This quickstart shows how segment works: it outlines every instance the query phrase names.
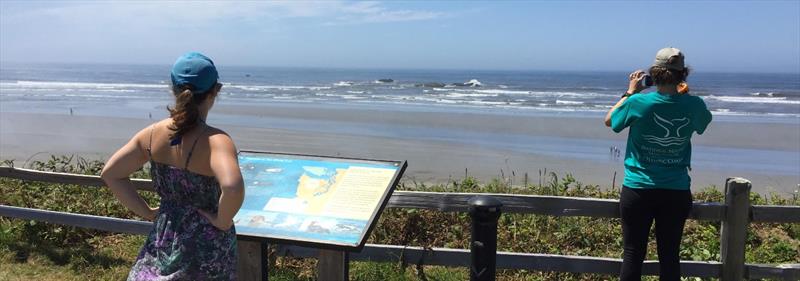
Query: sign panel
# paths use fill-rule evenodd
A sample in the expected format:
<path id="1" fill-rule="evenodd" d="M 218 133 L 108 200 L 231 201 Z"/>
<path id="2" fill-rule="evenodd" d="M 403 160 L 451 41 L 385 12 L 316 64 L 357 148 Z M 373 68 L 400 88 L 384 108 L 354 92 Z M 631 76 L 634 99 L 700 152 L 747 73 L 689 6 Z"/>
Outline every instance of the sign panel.
<path id="1" fill-rule="evenodd" d="M 285 243 L 358 250 L 363 246 L 369 233 L 394 189 L 406 166 L 405 161 L 385 161 L 246 151 L 239 152 L 239 162 L 245 182 L 245 197 L 242 207 L 234 218 L 238 235 L 258 237 Z"/>

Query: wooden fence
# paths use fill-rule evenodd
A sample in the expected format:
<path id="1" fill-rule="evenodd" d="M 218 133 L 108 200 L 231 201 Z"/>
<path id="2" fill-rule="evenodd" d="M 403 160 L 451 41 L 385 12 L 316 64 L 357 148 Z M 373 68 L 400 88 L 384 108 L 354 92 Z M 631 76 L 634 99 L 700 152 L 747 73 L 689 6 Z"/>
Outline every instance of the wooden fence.
<path id="1" fill-rule="evenodd" d="M 694 203 L 690 218 L 698 220 L 721 221 L 721 261 L 681 261 L 682 276 L 715 277 L 725 280 L 759 279 L 768 278 L 787 280 L 800 280 L 800 264 L 769 265 L 759 264 L 745 264 L 744 259 L 746 229 L 750 222 L 800 223 L 800 206 L 751 206 L 749 200 L 750 182 L 739 177 L 727 180 L 725 203 Z M 361 252 L 346 254 L 340 252 L 277 244 L 278 255 L 297 257 L 323 257 L 318 268 L 325 272 L 335 272 L 337 267 L 344 266 L 345 274 L 348 260 L 373 261 L 402 261 L 409 264 L 452 266 L 470 266 L 470 253 L 468 249 L 426 248 L 398 245 L 367 244 Z M 503 212 L 541 215 L 619 218 L 618 200 L 547 196 L 498 194 L 482 194 L 495 197 L 503 203 Z M 598 257 L 509 252 L 497 252 L 497 269 L 522 269 L 534 271 L 549 271 L 583 273 L 617 274 L 621 265 L 621 259 Z M 149 222 L 0 205 L 0 216 L 46 222 L 122 233 L 147 234 L 153 225 Z M 395 191 L 390 199 L 388 207 L 438 210 L 445 212 L 467 212 L 469 199 L 480 194 L 472 193 L 451 193 Z M 104 183 L 96 176 L 46 172 L 0 166 L 0 177 L 34 181 L 102 187 Z M 259 243 L 239 238 L 240 257 L 239 270 L 241 280 L 259 280 L 265 270 L 261 256 L 264 247 Z M 647 275 L 658 275 L 658 261 L 645 261 L 643 273 Z M 147 180 L 132 180 L 138 189 L 152 191 L 151 181 Z M 330 276 L 319 272 L 320 276 Z"/>

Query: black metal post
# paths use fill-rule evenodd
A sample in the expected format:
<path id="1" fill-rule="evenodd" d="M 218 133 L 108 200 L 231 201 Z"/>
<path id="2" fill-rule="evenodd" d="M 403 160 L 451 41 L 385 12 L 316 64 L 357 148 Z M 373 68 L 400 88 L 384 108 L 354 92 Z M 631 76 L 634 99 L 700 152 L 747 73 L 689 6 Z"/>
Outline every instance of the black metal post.
<path id="1" fill-rule="evenodd" d="M 269 243 L 265 242 L 260 243 L 261 247 L 260 252 L 261 257 L 262 269 L 262 275 L 261 280 L 264 281 L 268 281 L 269 279 L 269 269 L 270 271 L 269 264 L 270 264 L 269 259 Z"/>
<path id="2" fill-rule="evenodd" d="M 496 259 L 497 237 L 497 223 L 501 212 L 502 202 L 495 198 L 483 195 L 474 197 L 469 200 L 469 211 L 472 221 L 471 235 L 472 239 L 470 248 L 471 252 L 470 281 L 494 281 L 496 277 Z"/>

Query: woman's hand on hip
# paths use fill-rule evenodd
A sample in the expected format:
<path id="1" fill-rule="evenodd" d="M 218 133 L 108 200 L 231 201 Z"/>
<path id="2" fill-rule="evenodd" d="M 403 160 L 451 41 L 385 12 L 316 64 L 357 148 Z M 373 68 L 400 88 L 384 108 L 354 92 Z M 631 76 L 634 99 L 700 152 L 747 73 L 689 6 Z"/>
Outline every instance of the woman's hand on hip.
<path id="1" fill-rule="evenodd" d="M 150 214 L 146 217 L 144 218 L 150 221 L 155 221 L 158 215 L 160 208 L 158 207 L 154 208 L 150 208 L 150 212 L 147 214 Z"/>
<path id="2" fill-rule="evenodd" d="M 197 211 L 202 215 L 215 227 L 223 231 L 227 231 L 229 229 L 233 226 L 233 221 L 230 219 L 224 220 L 226 219 L 222 219 L 216 214 L 212 214 L 207 212 L 203 210 L 198 209 Z"/>

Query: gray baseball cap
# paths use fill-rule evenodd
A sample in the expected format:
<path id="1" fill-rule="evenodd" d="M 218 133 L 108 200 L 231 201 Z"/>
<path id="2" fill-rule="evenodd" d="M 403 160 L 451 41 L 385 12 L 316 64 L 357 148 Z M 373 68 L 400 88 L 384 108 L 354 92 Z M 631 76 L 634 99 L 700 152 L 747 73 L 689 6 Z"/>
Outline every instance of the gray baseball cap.
<path id="1" fill-rule="evenodd" d="M 685 69 L 684 60 L 684 56 L 680 50 L 676 48 L 669 47 L 662 49 L 657 52 L 655 60 L 653 64 L 655 66 L 661 66 L 671 70 L 676 70 L 681 71 Z"/>

